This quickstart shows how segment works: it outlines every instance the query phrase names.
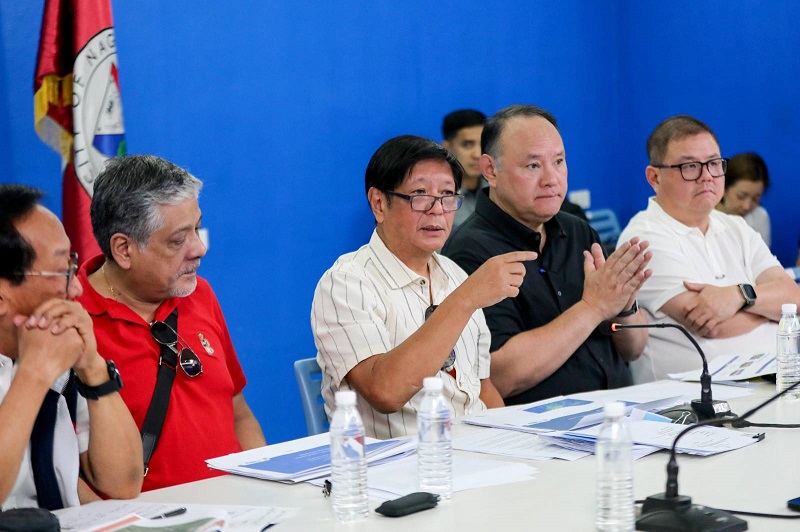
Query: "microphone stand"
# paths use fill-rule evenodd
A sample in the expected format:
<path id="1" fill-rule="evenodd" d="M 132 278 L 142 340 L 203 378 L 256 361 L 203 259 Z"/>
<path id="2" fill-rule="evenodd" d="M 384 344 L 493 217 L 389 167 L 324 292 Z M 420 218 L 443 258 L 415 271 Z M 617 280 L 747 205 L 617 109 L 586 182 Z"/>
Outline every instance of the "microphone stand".
<path id="1" fill-rule="evenodd" d="M 610 323 L 609 327 L 610 331 L 615 332 L 621 329 L 656 328 L 673 328 L 679 330 L 693 345 L 701 357 L 702 363 L 702 371 L 700 379 L 701 387 L 701 398 L 690 401 L 692 409 L 697 415 L 699 420 L 704 420 L 736 416 L 731 411 L 728 401 L 713 400 L 711 386 L 711 376 L 708 367 L 706 356 L 695 339 L 683 326 L 676 324 L 668 323 L 633 325 L 614 323 Z"/>
<path id="2" fill-rule="evenodd" d="M 728 532 L 748 530 L 747 522 L 724 511 L 692 503 L 691 497 L 678 494 L 678 467 L 676 457 L 677 442 L 687 433 L 701 426 L 719 426 L 729 423 L 740 422 L 800 385 L 799 381 L 788 388 L 764 401 L 742 415 L 703 420 L 688 427 L 678 434 L 673 443 L 667 468 L 667 480 L 665 492 L 647 497 L 642 507 L 641 514 L 636 523 L 636 530 L 653 531 L 699 531 Z"/>

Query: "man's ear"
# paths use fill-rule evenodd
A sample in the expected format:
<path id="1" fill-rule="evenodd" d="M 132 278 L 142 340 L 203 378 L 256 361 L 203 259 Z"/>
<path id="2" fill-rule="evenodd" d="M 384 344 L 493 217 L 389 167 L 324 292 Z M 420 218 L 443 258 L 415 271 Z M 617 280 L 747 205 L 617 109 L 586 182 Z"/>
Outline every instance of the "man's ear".
<path id="1" fill-rule="evenodd" d="M 481 173 L 488 183 L 490 187 L 495 188 L 496 186 L 498 167 L 497 161 L 490 154 L 482 154 L 479 160 L 479 166 Z"/>
<path id="2" fill-rule="evenodd" d="M 443 146 L 450 151 L 452 151 L 452 143 L 448 140 L 443 140 L 441 143 L 442 147 Z"/>
<path id="3" fill-rule="evenodd" d="M 368 192 L 368 200 L 377 224 L 381 224 L 384 220 L 387 207 L 388 198 L 387 195 L 375 187 L 371 187 Z"/>
<path id="4" fill-rule="evenodd" d="M 11 286 L 10 282 L 6 279 L 0 279 L 0 316 L 4 316 L 8 314 L 10 310 L 8 290 Z"/>
<path id="5" fill-rule="evenodd" d="M 647 181 L 656 192 L 657 192 L 660 185 L 660 173 L 658 168 L 648 165 L 645 170 L 645 173 Z"/>
<path id="6" fill-rule="evenodd" d="M 136 243 L 132 241 L 130 237 L 122 233 L 116 233 L 110 237 L 110 246 L 112 257 L 117 265 L 124 270 L 130 269 L 131 265 L 131 255 L 134 247 L 138 247 Z"/>

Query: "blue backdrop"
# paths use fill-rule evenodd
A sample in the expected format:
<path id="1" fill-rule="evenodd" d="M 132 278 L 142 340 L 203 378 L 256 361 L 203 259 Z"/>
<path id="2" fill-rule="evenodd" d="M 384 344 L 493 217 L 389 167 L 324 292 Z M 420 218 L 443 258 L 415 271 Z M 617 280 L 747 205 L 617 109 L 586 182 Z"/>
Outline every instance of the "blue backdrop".
<path id="1" fill-rule="evenodd" d="M 201 202 L 212 245 L 200 271 L 216 289 L 249 380 L 246 396 L 272 443 L 304 435 L 304 424 L 291 361 L 315 355 L 309 324 L 310 305 L 316 281 L 338 256 L 367 241 L 373 225 L 363 191 L 363 171 L 372 152 L 388 137 L 408 133 L 439 139 L 441 116 L 456 108 L 475 107 L 489 114 L 511 103 L 533 103 L 551 110 L 559 119 L 567 149 L 571 189 L 590 188 L 593 206 L 615 208 L 623 224 L 644 205 L 651 191 L 644 178 L 645 138 L 658 121 L 677 113 L 693 114 L 717 130 L 725 156 L 748 149 L 762 153 L 775 181 L 763 202 L 773 218 L 774 250 L 783 263 L 793 262 L 797 252 L 798 223 L 793 144 L 800 130 L 798 96 L 800 35 L 789 25 L 800 17 L 800 5 L 792 0 L 756 1 L 503 1 L 490 6 L 477 0 L 430 2 L 414 1 L 262 2 L 140 0 L 113 3 L 128 152 L 157 154 L 187 168 L 205 182 Z M 48 191 L 48 206 L 60 213 L 60 159 L 36 138 L 32 125 L 32 81 L 42 6 L 33 1 L 0 0 L 0 181 L 32 184 Z"/>

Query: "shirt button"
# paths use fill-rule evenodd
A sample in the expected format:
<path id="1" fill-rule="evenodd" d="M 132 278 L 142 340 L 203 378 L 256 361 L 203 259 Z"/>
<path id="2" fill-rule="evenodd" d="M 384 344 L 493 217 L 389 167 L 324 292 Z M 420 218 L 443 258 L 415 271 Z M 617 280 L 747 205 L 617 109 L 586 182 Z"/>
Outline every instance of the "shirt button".
<path id="1" fill-rule="evenodd" d="M 560 298 L 562 295 L 561 291 L 557 291 L 557 294 Z"/>

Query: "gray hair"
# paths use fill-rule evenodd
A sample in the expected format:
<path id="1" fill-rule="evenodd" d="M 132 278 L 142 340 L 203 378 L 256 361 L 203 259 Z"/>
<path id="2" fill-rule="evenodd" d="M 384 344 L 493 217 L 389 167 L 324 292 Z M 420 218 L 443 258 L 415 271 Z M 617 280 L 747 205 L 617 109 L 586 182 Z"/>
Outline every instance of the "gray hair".
<path id="1" fill-rule="evenodd" d="M 537 106 L 522 104 L 516 104 L 500 110 L 485 123 L 481 138 L 481 147 L 482 153 L 491 155 L 500 165 L 500 138 L 505 127 L 508 121 L 516 117 L 539 117 L 544 119 L 551 123 L 558 131 L 559 129 L 555 117 L 547 111 Z"/>
<path id="2" fill-rule="evenodd" d="M 142 250 L 152 234 L 165 225 L 159 207 L 163 205 L 174 205 L 190 199 L 197 199 L 203 183 L 185 170 L 164 159 L 150 155 L 134 155 L 111 159 L 96 179 L 91 207 L 91 222 L 94 235 L 106 259 L 113 260 L 109 239 L 117 233 L 127 234 Z"/>

